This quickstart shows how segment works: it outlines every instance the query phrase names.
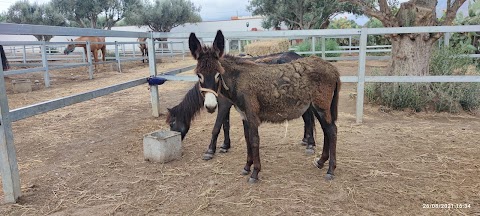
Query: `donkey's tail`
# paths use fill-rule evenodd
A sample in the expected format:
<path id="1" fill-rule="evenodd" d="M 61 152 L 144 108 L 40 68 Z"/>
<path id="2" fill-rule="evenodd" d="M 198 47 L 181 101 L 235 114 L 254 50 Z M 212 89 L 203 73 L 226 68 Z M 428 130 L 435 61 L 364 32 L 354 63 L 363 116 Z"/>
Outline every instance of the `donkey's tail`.
<path id="1" fill-rule="evenodd" d="M 341 83 L 340 78 L 338 78 L 334 92 L 334 93 L 330 109 L 332 120 L 332 122 L 335 122 L 337 120 L 338 114 L 338 110 L 339 92 L 341 87 Z"/>

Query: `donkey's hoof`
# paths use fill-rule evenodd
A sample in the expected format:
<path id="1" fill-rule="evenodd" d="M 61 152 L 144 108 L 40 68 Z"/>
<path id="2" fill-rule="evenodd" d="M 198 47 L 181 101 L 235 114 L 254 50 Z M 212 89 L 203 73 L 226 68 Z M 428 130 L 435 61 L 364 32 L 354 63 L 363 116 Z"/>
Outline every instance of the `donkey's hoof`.
<path id="1" fill-rule="evenodd" d="M 311 155 L 315 154 L 315 149 L 313 148 L 308 148 L 305 150 L 305 154 L 307 155 Z"/>
<path id="2" fill-rule="evenodd" d="M 304 137 L 304 140 L 303 138 L 301 142 L 300 140 L 300 144 L 304 146 L 306 146 L 308 144 L 306 139 Z"/>
<path id="3" fill-rule="evenodd" d="M 334 179 L 334 175 L 330 174 L 326 174 L 325 179 L 325 180 L 330 181 Z"/>
<path id="4" fill-rule="evenodd" d="M 248 180 L 248 183 L 253 184 L 258 182 L 259 180 L 255 178 L 250 177 Z"/>
<path id="5" fill-rule="evenodd" d="M 243 175 L 248 175 L 250 172 L 250 170 L 247 170 L 243 169 L 241 173 Z"/>
<path id="6" fill-rule="evenodd" d="M 203 156 L 203 160 L 211 160 L 213 158 L 214 154 L 212 153 L 205 153 Z"/>
<path id="7" fill-rule="evenodd" d="M 315 158 L 313 162 L 314 166 L 318 168 L 318 169 L 322 169 L 324 167 L 324 163 L 318 163 L 319 159 L 320 158 Z"/>
<path id="8" fill-rule="evenodd" d="M 220 148 L 219 152 L 222 153 L 227 153 L 228 151 L 228 149 Z"/>

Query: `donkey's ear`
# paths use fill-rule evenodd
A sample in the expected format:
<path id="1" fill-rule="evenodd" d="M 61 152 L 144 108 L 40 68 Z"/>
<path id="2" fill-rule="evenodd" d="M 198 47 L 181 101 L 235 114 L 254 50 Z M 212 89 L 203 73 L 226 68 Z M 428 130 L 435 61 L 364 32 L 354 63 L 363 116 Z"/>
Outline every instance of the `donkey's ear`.
<path id="1" fill-rule="evenodd" d="M 200 52 L 202 47 L 200 42 L 194 33 L 192 32 L 189 37 L 189 48 L 193 57 L 193 58 L 197 60 L 199 57 Z"/>
<path id="2" fill-rule="evenodd" d="M 222 57 L 224 53 L 225 44 L 225 40 L 223 34 L 221 30 L 218 30 L 214 41 L 213 43 L 213 47 L 219 51 L 219 57 Z"/>

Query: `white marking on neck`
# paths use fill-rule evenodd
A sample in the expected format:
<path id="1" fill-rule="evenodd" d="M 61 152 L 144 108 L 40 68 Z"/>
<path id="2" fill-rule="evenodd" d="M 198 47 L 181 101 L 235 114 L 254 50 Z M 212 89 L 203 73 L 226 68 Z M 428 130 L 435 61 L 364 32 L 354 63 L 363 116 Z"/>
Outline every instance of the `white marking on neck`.
<path id="1" fill-rule="evenodd" d="M 207 108 L 211 109 L 216 108 L 217 104 L 217 99 L 215 95 L 213 93 L 207 92 L 205 95 L 205 99 L 204 106 Z"/>

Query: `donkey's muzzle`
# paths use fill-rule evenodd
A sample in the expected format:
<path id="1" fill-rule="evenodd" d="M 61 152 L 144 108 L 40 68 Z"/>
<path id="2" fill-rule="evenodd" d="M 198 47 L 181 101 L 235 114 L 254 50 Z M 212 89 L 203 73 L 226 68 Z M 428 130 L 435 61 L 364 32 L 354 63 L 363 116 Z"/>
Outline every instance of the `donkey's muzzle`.
<path id="1" fill-rule="evenodd" d="M 215 112 L 215 110 L 218 104 L 217 99 L 217 98 L 213 93 L 209 92 L 208 91 L 205 95 L 205 98 L 204 105 L 208 112 L 211 113 Z"/>

